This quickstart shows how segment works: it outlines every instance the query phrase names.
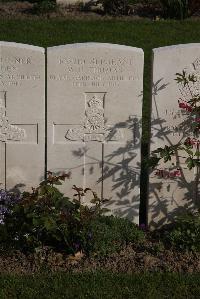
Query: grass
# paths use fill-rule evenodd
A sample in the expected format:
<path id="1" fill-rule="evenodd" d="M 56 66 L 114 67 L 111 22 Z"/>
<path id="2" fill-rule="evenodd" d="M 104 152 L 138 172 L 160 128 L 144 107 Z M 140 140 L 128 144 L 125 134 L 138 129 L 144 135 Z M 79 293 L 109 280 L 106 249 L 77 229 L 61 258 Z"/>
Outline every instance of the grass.
<path id="1" fill-rule="evenodd" d="M 138 299 L 142 298 L 146 299 L 179 298 L 177 299 L 185 298 L 196 299 L 200 297 L 200 274 L 185 275 L 177 274 L 136 274 L 132 275 L 128 274 L 117 274 L 97 272 L 98 273 L 71 274 L 69 273 L 43 274 L 28 276 L 12 276 L 4 275 L 0 276 L 0 298 L 3 299 L 15 298 L 36 299 L 54 298 L 77 299 L 85 298 L 92 299 L 98 299 L 102 298 L 107 299 L 125 299 L 134 298 Z"/>

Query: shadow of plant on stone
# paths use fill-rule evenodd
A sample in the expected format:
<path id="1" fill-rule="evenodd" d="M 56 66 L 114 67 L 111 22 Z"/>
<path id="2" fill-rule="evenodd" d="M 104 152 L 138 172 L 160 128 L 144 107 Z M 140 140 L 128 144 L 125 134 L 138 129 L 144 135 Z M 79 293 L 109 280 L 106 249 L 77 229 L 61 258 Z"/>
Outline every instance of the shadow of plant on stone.
<path id="1" fill-rule="evenodd" d="M 152 96 L 156 113 L 153 117 L 151 125 L 152 131 L 151 141 L 152 143 L 152 147 L 155 148 L 155 142 L 158 146 L 162 144 L 163 149 L 157 148 L 160 155 L 157 161 L 159 163 L 157 169 L 152 171 L 150 175 L 149 194 L 150 192 L 149 207 L 151 215 L 151 220 L 149 224 L 152 227 L 160 227 L 164 224 L 174 221 L 175 217 L 180 214 L 191 211 L 199 207 L 198 200 L 198 192 L 199 176 L 195 176 L 193 170 L 187 168 L 185 153 L 180 147 L 186 138 L 187 137 L 191 136 L 193 131 L 191 126 L 192 118 L 189 112 L 180 109 L 177 100 L 177 111 L 170 111 L 170 107 L 163 115 L 159 110 L 156 97 L 160 91 L 168 87 L 169 83 L 163 83 L 163 77 L 153 85 L 153 92 Z M 155 163 L 158 156 L 154 150 L 152 157 Z M 160 161 L 164 157 L 164 162 Z"/>
<path id="2" fill-rule="evenodd" d="M 138 156 L 140 148 L 141 135 L 140 131 L 141 125 L 141 120 L 136 116 L 132 115 L 124 122 L 120 122 L 111 127 L 110 133 L 104 142 L 98 145 L 102 148 L 102 154 L 101 159 L 97 159 L 96 157 L 89 154 L 89 145 L 79 148 L 75 151 L 73 151 L 73 155 L 79 157 L 85 156 L 85 160 L 89 159 L 90 163 L 86 163 L 85 167 L 89 168 L 89 174 L 94 177 L 96 177 L 96 183 L 101 191 L 101 197 L 110 199 L 105 205 L 113 213 L 121 217 L 126 217 L 132 221 L 138 219 L 139 209 L 139 202 L 140 198 L 139 194 L 140 178 L 140 166 Z M 119 130 L 124 137 L 120 140 L 112 140 Z M 95 170 L 98 168 L 101 175 L 96 176 Z M 84 173 L 84 166 L 83 164 L 81 172 Z"/>

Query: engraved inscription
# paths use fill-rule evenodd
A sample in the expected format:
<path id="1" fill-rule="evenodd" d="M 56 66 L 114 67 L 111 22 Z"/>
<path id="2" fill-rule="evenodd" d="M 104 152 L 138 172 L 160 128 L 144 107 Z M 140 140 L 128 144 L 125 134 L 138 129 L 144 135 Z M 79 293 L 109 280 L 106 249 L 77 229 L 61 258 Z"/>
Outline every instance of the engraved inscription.
<path id="1" fill-rule="evenodd" d="M 130 58 L 125 57 L 111 58 L 101 58 L 94 57 L 90 58 L 68 57 L 57 57 L 57 64 L 60 65 L 60 73 L 54 74 L 53 73 L 49 75 L 49 80 L 62 81 L 67 81 L 74 87 L 113 87 L 118 86 L 122 83 L 137 80 L 139 80 L 139 76 L 136 69 L 134 71 L 134 60 Z"/>
<path id="2" fill-rule="evenodd" d="M 7 57 L 1 57 L 0 55 L 0 86 L 5 87 L 7 86 L 11 86 L 16 87 L 21 86 L 22 83 L 26 81 L 33 81 L 40 80 L 41 76 L 37 73 L 32 73 L 30 72 L 30 68 L 29 66 L 29 71 L 28 73 L 24 73 L 24 67 L 31 65 L 33 62 L 31 57 L 18 57 L 13 56 Z M 21 68 L 23 68 L 23 72 L 22 70 Z"/>
<path id="3" fill-rule="evenodd" d="M 86 93 L 86 102 L 85 119 L 84 124 L 76 128 L 69 129 L 66 134 L 66 139 L 73 140 L 81 140 L 85 142 L 92 141 L 96 141 L 103 142 L 109 140 L 118 140 L 122 139 L 122 130 L 114 130 L 109 126 L 105 124 L 104 113 L 104 103 L 105 93 Z"/>

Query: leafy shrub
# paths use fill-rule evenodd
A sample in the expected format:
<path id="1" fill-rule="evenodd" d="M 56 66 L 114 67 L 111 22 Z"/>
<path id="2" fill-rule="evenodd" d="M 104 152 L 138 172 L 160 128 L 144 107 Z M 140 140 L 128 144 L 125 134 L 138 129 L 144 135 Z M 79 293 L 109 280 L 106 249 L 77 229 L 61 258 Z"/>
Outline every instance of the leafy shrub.
<path id="1" fill-rule="evenodd" d="M 102 5 L 104 13 L 106 14 L 117 15 L 127 15 L 128 13 L 128 6 L 129 0 L 99 0 L 98 3 Z"/>
<path id="2" fill-rule="evenodd" d="M 164 237 L 165 242 L 169 244 L 179 250 L 200 251 L 200 215 L 199 213 L 193 214 L 188 214 L 190 213 L 177 217 L 177 219 L 173 228 L 170 232 L 165 232 Z"/>
<path id="3" fill-rule="evenodd" d="M 75 186 L 72 188 L 76 191 L 73 201 L 63 195 L 55 186 L 62 184 L 61 182 L 65 180 L 68 175 L 54 176 L 50 172 L 47 179 L 40 183 L 39 187 L 33 189 L 31 193 L 28 192 L 24 192 L 21 199 L 16 204 L 12 206 L 9 213 L 5 213 L 4 218 L 4 223 L 1 228 L 0 242 L 5 242 L 23 250 L 34 251 L 36 248 L 44 246 L 49 246 L 57 250 L 63 251 L 67 253 L 74 253 L 80 250 L 84 250 L 85 239 L 85 235 L 83 232 L 94 218 L 102 214 L 105 210 L 101 208 L 101 204 L 103 201 L 98 198 L 96 193 L 87 188 L 84 190 Z M 82 204 L 81 201 L 86 192 L 91 192 L 93 196 L 91 202 L 91 206 L 89 207 Z"/>
<path id="4" fill-rule="evenodd" d="M 189 11 L 189 1 L 187 0 L 161 0 L 161 2 L 163 9 L 164 16 L 165 18 L 180 19 L 184 19 L 188 17 Z"/>
<path id="5" fill-rule="evenodd" d="M 92 221 L 87 229 L 87 234 L 85 238 L 86 242 L 85 247 L 87 251 L 95 255 L 100 257 L 120 251 L 124 245 L 130 243 L 134 243 L 138 244 L 144 240 L 145 236 L 144 232 L 138 228 L 138 226 L 131 222 L 127 219 L 110 216 L 101 216 L 96 218 Z"/>
<path id="6" fill-rule="evenodd" d="M 138 243 L 144 239 L 144 232 L 128 220 L 119 218 L 112 216 L 105 216 L 101 215 L 108 209 L 102 209 L 102 203 L 105 201 L 98 198 L 95 192 L 88 188 L 84 190 L 75 186 L 73 188 L 76 193 L 72 201 L 64 195 L 55 187 L 61 184 L 69 175 L 54 176 L 49 172 L 47 179 L 40 183 L 41 184 L 30 192 L 24 192 L 19 200 L 10 206 L 9 210 L 4 211 L 4 221 L 0 228 L 0 242 L 8 244 L 12 247 L 25 251 L 37 251 L 41 248 L 46 247 L 50 247 L 55 250 L 61 251 L 67 254 L 74 254 L 81 251 L 85 253 L 100 256 L 104 256 L 111 253 L 118 252 L 125 245 L 131 242 Z M 82 204 L 82 198 L 88 191 L 92 194 L 91 204 L 88 206 Z"/>
<path id="7" fill-rule="evenodd" d="M 178 83 L 179 87 L 182 86 L 184 92 L 189 89 L 190 93 L 189 99 L 185 98 L 179 98 L 177 102 L 180 109 L 186 111 L 187 115 L 184 121 L 186 125 L 187 124 L 192 125 L 193 137 L 188 136 L 179 141 L 177 144 L 165 145 L 164 147 L 160 147 L 153 151 L 151 158 L 147 161 L 147 165 L 153 168 L 158 165 L 161 160 L 165 163 L 172 160 L 172 156 L 176 157 L 177 166 L 180 164 L 177 158 L 184 157 L 185 163 L 188 169 L 196 168 L 199 169 L 200 165 L 200 153 L 199 149 L 200 145 L 199 135 L 200 129 L 200 93 L 197 92 L 195 87 L 199 85 L 199 80 L 195 73 L 188 73 L 185 69 L 180 73 L 176 73 L 175 81 Z M 180 177 L 183 175 L 180 167 L 174 167 L 174 162 L 171 165 L 172 170 L 168 171 L 161 169 L 157 168 L 155 174 L 159 177 L 169 178 L 170 177 Z"/>
<path id="8" fill-rule="evenodd" d="M 36 14 L 37 13 L 47 13 L 52 12 L 56 10 L 57 6 L 56 0 L 38 0 L 35 5 Z"/>

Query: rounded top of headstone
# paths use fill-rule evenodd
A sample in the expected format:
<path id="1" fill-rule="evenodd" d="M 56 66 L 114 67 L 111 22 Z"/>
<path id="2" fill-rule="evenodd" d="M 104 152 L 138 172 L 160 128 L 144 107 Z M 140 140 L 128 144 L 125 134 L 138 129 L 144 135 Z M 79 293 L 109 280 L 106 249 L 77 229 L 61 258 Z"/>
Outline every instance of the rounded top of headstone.
<path id="1" fill-rule="evenodd" d="M 34 51 L 38 51 L 44 53 L 45 49 L 42 47 L 35 46 L 21 43 L 10 42 L 4 41 L 0 41 L 0 46 L 13 47 L 30 50 Z"/>
<path id="2" fill-rule="evenodd" d="M 173 50 L 184 49 L 188 49 L 197 47 L 198 48 L 200 47 L 200 43 L 190 43 L 188 44 L 181 44 L 168 46 L 155 48 L 153 49 L 153 53 L 160 52 L 168 51 Z"/>
<path id="3" fill-rule="evenodd" d="M 87 42 L 85 43 L 78 43 L 70 44 L 55 46 L 47 48 L 48 51 L 54 50 L 58 50 L 74 48 L 74 49 L 83 48 L 105 48 L 110 49 L 127 50 L 137 52 L 142 54 L 144 53 L 142 49 L 140 48 L 129 46 L 116 44 L 106 43 L 91 42 Z"/>

